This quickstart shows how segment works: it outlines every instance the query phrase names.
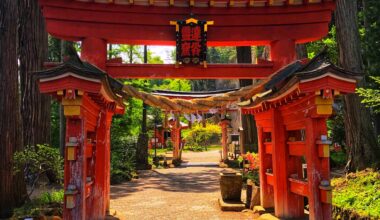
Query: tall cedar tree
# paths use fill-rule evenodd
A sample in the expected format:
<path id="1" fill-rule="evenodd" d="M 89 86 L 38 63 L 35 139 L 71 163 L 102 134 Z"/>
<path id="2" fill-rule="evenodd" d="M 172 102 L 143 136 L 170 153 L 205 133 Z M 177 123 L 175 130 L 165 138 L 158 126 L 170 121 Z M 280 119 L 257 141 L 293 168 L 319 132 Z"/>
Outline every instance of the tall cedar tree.
<path id="1" fill-rule="evenodd" d="M 33 72 L 42 70 L 44 61 L 46 61 L 47 53 L 47 34 L 45 30 L 44 20 L 40 9 L 38 5 L 38 1 L 30 0 L 18 0 L 19 6 L 19 46 L 18 48 L 20 64 L 19 71 L 20 75 L 21 101 L 21 111 L 23 126 L 24 146 L 34 146 L 37 144 L 46 144 L 50 143 L 50 110 L 51 99 L 49 96 L 40 93 L 35 77 L 33 77 Z"/>
<path id="2" fill-rule="evenodd" d="M 1 157 L 0 164 L 0 218 L 5 218 L 11 216 L 12 209 L 17 206 L 22 204 L 26 195 L 26 188 L 22 174 L 13 175 L 12 168 L 12 158 L 15 151 L 22 149 L 22 138 L 21 121 L 18 82 L 17 35 L 18 37 L 17 29 L 18 25 L 17 22 L 17 1 L 13 0 L 1 0 L 0 3 L 0 153 Z"/>
<path id="3" fill-rule="evenodd" d="M 257 135 L 257 130 L 255 120 L 253 116 L 254 115 L 244 115 L 242 114 L 241 116 L 243 132 L 242 133 L 242 143 L 241 143 L 245 150 L 250 150 L 250 151 L 254 150 L 257 151 L 257 146 L 258 142 Z M 240 47 L 236 47 L 236 51 L 237 61 L 239 63 L 247 63 L 251 64 L 252 62 L 252 58 L 251 47 L 247 46 L 242 46 Z M 239 82 L 240 87 L 244 87 L 247 86 L 252 85 L 253 81 L 254 80 L 240 79 Z"/>
<path id="4" fill-rule="evenodd" d="M 369 110 L 361 104 L 361 100 L 356 93 L 344 96 L 345 108 L 344 116 L 345 122 L 346 142 L 348 150 L 348 162 L 346 167 L 347 171 L 351 171 L 360 170 L 371 166 L 375 166 L 379 167 L 380 149 L 379 151 L 377 140 L 374 129 Z M 337 41 L 339 48 L 339 61 L 341 66 L 347 70 L 358 72 L 363 72 L 363 66 L 357 20 L 357 1 L 349 0 L 338 0 L 335 19 L 337 35 Z M 365 81 L 361 81 L 358 86 L 363 86 Z"/>

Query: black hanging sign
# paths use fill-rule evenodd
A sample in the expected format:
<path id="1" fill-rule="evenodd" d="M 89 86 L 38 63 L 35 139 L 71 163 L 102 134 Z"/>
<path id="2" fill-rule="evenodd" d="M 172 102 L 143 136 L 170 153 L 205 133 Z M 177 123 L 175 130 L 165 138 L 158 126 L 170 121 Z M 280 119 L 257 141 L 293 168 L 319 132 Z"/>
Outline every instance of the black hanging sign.
<path id="1" fill-rule="evenodd" d="M 190 18 L 182 21 L 172 21 L 171 24 L 176 26 L 176 62 L 179 64 L 205 64 L 206 60 L 207 52 L 207 26 L 214 23 L 211 21 L 201 21 L 194 18 Z"/>

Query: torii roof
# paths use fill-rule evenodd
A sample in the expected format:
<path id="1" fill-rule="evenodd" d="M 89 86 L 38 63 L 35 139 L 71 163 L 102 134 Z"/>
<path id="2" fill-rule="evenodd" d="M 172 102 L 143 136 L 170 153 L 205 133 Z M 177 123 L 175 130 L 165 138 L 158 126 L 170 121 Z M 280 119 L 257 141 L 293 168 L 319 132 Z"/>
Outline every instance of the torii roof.
<path id="1" fill-rule="evenodd" d="M 79 41 L 89 37 L 105 39 L 108 43 L 121 44 L 162 45 L 176 45 L 175 27 L 170 25 L 170 21 L 186 20 L 192 13 L 198 20 L 209 21 L 214 21 L 214 25 L 210 26 L 207 36 L 209 46 L 245 46 L 269 44 L 274 41 L 285 39 L 292 39 L 299 43 L 310 42 L 321 38 L 328 33 L 328 25 L 331 20 L 331 15 L 335 7 L 335 0 L 294 0 L 290 1 L 282 0 L 39 0 L 46 23 L 47 32 L 56 37 L 74 41 Z"/>

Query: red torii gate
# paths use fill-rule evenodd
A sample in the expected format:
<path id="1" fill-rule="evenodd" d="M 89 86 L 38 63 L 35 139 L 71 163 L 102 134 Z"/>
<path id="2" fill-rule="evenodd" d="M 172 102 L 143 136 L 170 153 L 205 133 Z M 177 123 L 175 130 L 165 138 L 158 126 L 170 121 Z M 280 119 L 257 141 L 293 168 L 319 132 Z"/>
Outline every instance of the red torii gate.
<path id="1" fill-rule="evenodd" d="M 154 95 L 158 95 L 170 98 L 171 99 L 181 99 L 190 100 L 200 98 L 207 98 L 224 94 L 228 92 L 236 91 L 238 89 L 230 89 L 228 90 L 223 90 L 207 92 L 177 92 L 173 91 L 157 90 L 152 93 Z M 181 130 L 185 127 L 180 125 L 177 116 L 172 121 L 170 125 L 171 127 L 171 131 L 173 135 L 172 139 L 173 143 L 173 159 L 180 159 L 179 151 L 181 142 Z M 229 159 L 228 158 L 227 154 L 228 150 L 227 145 L 228 134 L 227 130 L 229 123 L 230 125 L 230 120 L 226 120 L 226 118 L 223 118 L 220 123 L 221 128 L 222 132 L 222 149 L 223 153 L 222 156 L 223 160 Z M 203 118 L 205 112 L 197 112 L 197 114 L 201 114 Z M 224 109 L 223 112 L 234 111 L 229 109 Z"/>
<path id="2" fill-rule="evenodd" d="M 325 0 L 188 0 L 108 0 L 39 0 L 46 20 L 47 30 L 53 36 L 82 43 L 81 59 L 90 63 L 65 64 L 54 69 L 40 74 L 40 87 L 42 92 L 54 94 L 64 104 L 68 130 L 66 135 L 65 176 L 65 196 L 64 219 L 102 219 L 109 207 L 109 130 L 112 114 L 122 112 L 122 108 L 118 95 L 119 84 L 103 73 L 100 69 L 113 76 L 124 78 L 136 77 L 141 78 L 263 78 L 295 60 L 295 45 L 319 39 L 328 34 L 328 26 L 336 2 Z M 331 219 L 328 188 L 324 188 L 320 181 L 329 179 L 328 158 L 326 154 L 326 142 L 322 136 L 326 134 L 325 119 L 331 114 L 332 94 L 353 92 L 356 81 L 332 67 L 323 75 L 313 75 L 309 78 L 302 78 L 292 87 L 284 87 L 274 95 L 262 101 L 255 99 L 250 107 L 244 107 L 247 113 L 255 114 L 259 130 L 262 191 L 261 198 L 263 207 L 274 206 L 277 217 L 301 217 L 301 200 L 298 195 L 309 197 L 311 219 Z M 107 60 L 107 43 L 124 44 L 175 45 L 174 27 L 170 26 L 169 21 L 187 18 L 191 13 L 203 20 L 211 20 L 216 23 L 208 30 L 208 46 L 236 46 L 271 45 L 271 62 L 262 64 L 210 65 L 206 68 L 168 65 L 129 65 Z M 306 184 L 297 180 L 293 174 L 299 174 L 300 155 L 306 155 L 308 167 L 308 180 Z M 305 134 L 304 142 L 296 141 Z M 272 154 L 272 160 L 268 155 Z"/>

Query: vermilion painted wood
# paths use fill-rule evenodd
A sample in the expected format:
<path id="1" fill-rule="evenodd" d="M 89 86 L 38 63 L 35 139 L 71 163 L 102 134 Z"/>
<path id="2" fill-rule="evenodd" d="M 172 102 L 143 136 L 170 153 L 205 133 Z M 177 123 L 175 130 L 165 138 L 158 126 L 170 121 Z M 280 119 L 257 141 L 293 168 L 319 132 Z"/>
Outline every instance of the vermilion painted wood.
<path id="1" fill-rule="evenodd" d="M 44 93 L 52 93 L 61 90 L 69 89 L 76 90 L 74 89 L 85 91 L 98 93 L 96 92 L 100 91 L 101 86 L 99 83 L 87 81 L 84 81 L 74 77 L 69 76 L 64 78 L 59 79 L 45 82 L 40 82 L 39 85 L 40 91 Z"/>
<path id="2" fill-rule="evenodd" d="M 267 184 L 271 185 L 269 186 L 274 186 L 274 180 L 275 182 L 274 177 L 275 176 L 271 173 L 266 173 L 266 180 Z"/>
<path id="3" fill-rule="evenodd" d="M 276 70 L 273 63 L 261 64 L 208 64 L 206 69 L 202 65 L 190 66 L 179 66 L 177 69 L 174 64 L 129 64 L 107 63 L 106 71 L 111 76 L 115 78 L 159 78 L 175 78 L 198 79 L 202 79 L 206 78 L 211 79 L 232 79 L 241 78 L 239 79 L 265 78 L 271 74 Z"/>
<path id="4" fill-rule="evenodd" d="M 306 146 L 304 142 L 301 142 L 298 141 L 294 142 L 288 142 L 289 154 L 291 156 L 304 156 L 305 152 L 305 150 Z"/>
<path id="5" fill-rule="evenodd" d="M 100 112 L 99 126 L 96 131 L 96 143 L 95 162 L 94 193 L 91 199 L 93 200 L 92 215 L 97 217 L 106 215 L 106 211 L 109 210 L 109 194 L 110 168 L 110 139 L 109 135 L 111 122 L 113 113 L 104 108 Z"/>
<path id="6" fill-rule="evenodd" d="M 272 109 L 268 111 L 272 113 L 272 124 L 273 129 L 272 136 L 272 156 L 273 160 L 272 162 L 273 166 L 274 182 L 274 195 L 275 215 L 278 217 L 287 218 L 291 217 L 288 209 L 287 208 L 289 202 L 289 196 L 290 192 L 288 189 L 287 164 L 285 134 L 285 129 L 279 109 Z"/>
<path id="7" fill-rule="evenodd" d="M 320 39 L 328 33 L 328 24 L 331 19 L 331 13 L 334 8 L 334 3 L 323 3 L 284 7 L 244 8 L 226 8 L 158 7 L 130 6 L 112 5 L 60 0 L 40 0 L 46 20 L 48 32 L 57 37 L 79 41 L 88 37 L 104 39 L 109 43 L 151 45 L 175 45 L 174 27 L 169 25 L 170 20 L 183 19 L 194 13 L 199 19 L 215 21 L 215 25 L 208 31 L 208 46 L 234 46 L 270 44 L 269 42 L 284 39 L 292 39 L 299 43 Z"/>
<path id="8" fill-rule="evenodd" d="M 180 155 L 181 136 L 181 129 L 179 128 L 172 128 L 171 132 L 171 136 L 173 144 L 173 160 L 178 159 L 179 159 Z"/>
<path id="9" fill-rule="evenodd" d="M 290 186 L 290 190 L 292 193 L 306 197 L 310 196 L 309 195 L 309 193 L 308 182 L 298 180 L 290 178 L 289 177 Z M 304 211 L 304 207 L 302 205 L 302 212 Z M 303 200 L 303 197 L 301 197 L 302 199 Z M 301 202 L 303 203 L 303 201 Z"/>
<path id="10" fill-rule="evenodd" d="M 342 93 L 351 93 L 355 92 L 356 84 L 356 82 L 349 82 L 341 80 L 328 76 L 314 81 L 313 81 L 302 83 L 300 85 L 300 90 L 304 92 L 308 92 L 317 91 L 321 89 L 334 89 L 339 91 Z"/>
<path id="11" fill-rule="evenodd" d="M 107 43 L 105 40 L 98 38 L 90 37 L 88 37 L 82 40 L 81 59 L 90 63 L 97 66 L 99 68 L 103 70 L 106 70 L 107 50 Z"/>
<path id="12" fill-rule="evenodd" d="M 272 186 L 268 181 L 266 174 L 266 170 L 268 169 L 272 169 L 272 162 L 271 155 L 267 155 L 267 153 L 264 146 L 264 139 L 263 134 L 264 130 L 256 120 L 257 129 L 258 133 L 258 148 L 260 167 L 259 171 L 260 173 L 260 196 L 261 206 L 265 208 L 269 208 L 274 207 L 273 187 Z"/>
<path id="13" fill-rule="evenodd" d="M 272 143 L 270 142 L 265 142 L 264 144 L 265 148 L 265 152 L 268 154 L 272 154 L 272 150 L 273 152 L 272 147 Z"/>
<path id="14" fill-rule="evenodd" d="M 319 185 L 321 181 L 325 178 L 329 181 L 329 176 L 322 176 L 330 171 L 327 171 L 322 172 L 322 167 L 321 160 L 318 156 L 318 149 L 316 143 L 320 139 L 321 135 L 327 135 L 326 118 L 307 118 L 306 121 L 306 136 L 307 134 L 306 144 L 308 147 L 306 151 L 307 170 L 308 176 L 309 186 L 309 205 L 310 219 L 316 219 L 327 220 L 331 219 L 331 205 L 327 204 L 324 204 L 321 202 Z"/>
<path id="15" fill-rule="evenodd" d="M 280 68 L 296 60 L 296 52 L 295 47 L 296 45 L 295 38 L 286 38 L 280 40 L 272 41 L 270 45 L 271 55 L 271 59 L 276 62 L 275 63 L 276 67 Z"/>
<path id="16" fill-rule="evenodd" d="M 223 152 L 222 156 L 223 160 L 227 160 L 228 158 L 228 148 L 227 144 L 228 138 L 228 133 L 227 129 L 230 122 L 229 120 L 222 120 L 220 124 L 222 132 L 222 146 Z"/>

